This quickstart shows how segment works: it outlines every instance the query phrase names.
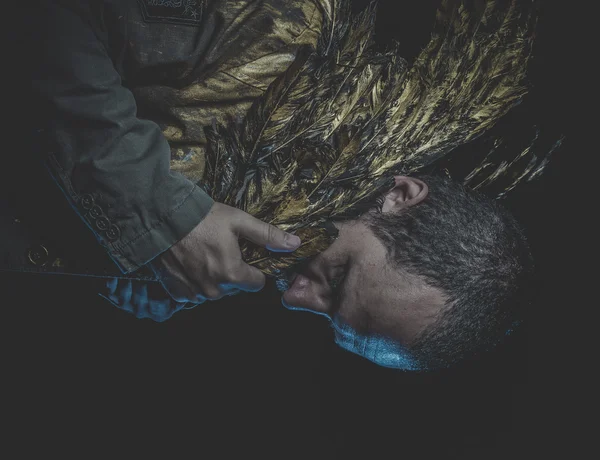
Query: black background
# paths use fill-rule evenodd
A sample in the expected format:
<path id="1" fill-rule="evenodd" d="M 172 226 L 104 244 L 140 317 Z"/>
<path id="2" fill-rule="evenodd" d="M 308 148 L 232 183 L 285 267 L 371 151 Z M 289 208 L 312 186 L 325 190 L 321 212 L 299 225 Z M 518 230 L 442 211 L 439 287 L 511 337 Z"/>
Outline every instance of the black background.
<path id="1" fill-rule="evenodd" d="M 581 201 L 572 170 L 584 150 L 577 132 L 576 116 L 581 99 L 574 96 L 579 80 L 576 39 L 571 32 L 573 12 L 565 2 L 543 2 L 530 74 L 531 90 L 525 102 L 534 108 L 534 121 L 546 132 L 567 138 L 540 180 L 523 185 L 507 202 L 527 231 L 539 271 L 538 301 L 529 321 L 501 348 L 485 358 L 445 373 L 412 375 L 381 368 L 336 348 L 326 321 L 312 314 L 286 311 L 271 281 L 263 291 L 207 304 L 178 314 L 163 324 L 135 319 L 95 296 L 89 280 L 50 276 L 2 274 L 3 342 L 3 414 L 11 429 L 7 432 L 23 451 L 36 450 L 87 457 L 97 453 L 138 458 L 160 454 L 168 458 L 195 457 L 199 458 L 328 459 L 455 458 L 459 459 L 542 458 L 567 445 L 565 409 L 569 410 L 570 391 L 563 385 L 572 380 L 568 333 L 578 320 L 575 314 L 576 246 L 582 236 L 576 218 Z M 438 0 L 380 1 L 376 38 L 381 45 L 394 38 L 401 43 L 401 54 L 411 62 L 429 39 Z M 27 124 L 27 111 L 16 102 L 17 121 Z M 18 40 L 10 43 L 18 59 L 21 44 Z M 17 137 L 21 125 L 14 124 L 10 136 Z M 356 0 L 356 10 L 368 3 Z M 31 193 L 45 194 L 31 185 Z M 18 65 L 12 76 L 20 79 Z"/>

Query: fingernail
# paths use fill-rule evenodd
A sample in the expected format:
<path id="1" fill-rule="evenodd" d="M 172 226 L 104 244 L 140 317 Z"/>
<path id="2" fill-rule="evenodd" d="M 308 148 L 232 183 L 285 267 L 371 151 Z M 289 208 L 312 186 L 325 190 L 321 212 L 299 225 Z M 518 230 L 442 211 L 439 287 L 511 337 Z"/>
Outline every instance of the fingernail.
<path id="1" fill-rule="evenodd" d="M 285 243 L 286 247 L 290 248 L 296 248 L 300 245 L 301 241 L 299 237 L 295 235 L 288 234 Z"/>

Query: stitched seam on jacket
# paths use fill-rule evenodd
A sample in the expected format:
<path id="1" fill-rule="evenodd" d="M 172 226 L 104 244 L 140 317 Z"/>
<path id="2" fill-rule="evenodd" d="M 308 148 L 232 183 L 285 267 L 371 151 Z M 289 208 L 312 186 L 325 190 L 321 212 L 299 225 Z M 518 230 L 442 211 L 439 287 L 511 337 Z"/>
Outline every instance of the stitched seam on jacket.
<path id="1" fill-rule="evenodd" d="M 57 172 L 60 176 L 64 183 L 69 193 L 72 200 L 77 204 L 79 194 L 75 192 L 70 179 L 56 158 L 51 152 L 48 155 L 49 160 L 53 163 L 53 165 Z"/>
<path id="2" fill-rule="evenodd" d="M 135 241 L 149 233 L 161 224 L 171 215 L 181 207 L 193 193 L 197 187 L 195 183 L 189 194 L 183 198 L 182 202 L 166 213 L 153 223 L 151 227 L 142 233 L 137 235 L 129 241 L 125 243 L 104 243 L 110 248 L 122 256 L 133 265 L 138 266 L 138 264 L 132 260 L 123 253 L 123 249 L 134 243 Z M 79 194 L 76 193 L 69 178 L 54 156 L 55 155 L 49 154 L 50 158 L 64 182 L 74 202 L 78 205 Z M 77 209 L 78 214 L 83 218 L 83 214 Z M 91 227 L 88 221 L 84 218 L 84 222 Z M 95 230 L 91 230 L 95 233 L 101 234 Z M 101 240 L 105 241 L 104 238 Z"/>
<path id="3" fill-rule="evenodd" d="M 198 187 L 195 183 L 189 194 L 185 196 L 181 202 L 154 222 L 151 227 L 142 233 L 137 235 L 129 241 L 125 243 L 109 243 L 106 245 L 122 256 L 133 265 L 138 266 L 138 264 L 132 260 L 123 253 L 123 249 L 131 245 L 140 238 L 148 234 L 161 224 L 171 215 L 181 207 L 195 191 Z M 71 182 L 65 172 L 52 153 L 48 155 L 63 180 L 74 202 L 78 202 L 79 195 L 75 192 Z M 94 229 L 94 233 L 98 233 Z M 87 221 L 85 223 L 89 225 Z"/>
<path id="4" fill-rule="evenodd" d="M 123 249 L 130 246 L 134 243 L 139 239 L 150 233 L 176 211 L 186 202 L 198 187 L 195 183 L 189 194 L 185 196 L 183 200 L 177 205 L 169 211 L 164 214 L 147 229 L 143 232 L 137 235 L 126 243 L 120 243 L 111 245 L 113 249 L 125 258 L 134 265 L 139 265 L 132 260 L 123 253 Z"/>

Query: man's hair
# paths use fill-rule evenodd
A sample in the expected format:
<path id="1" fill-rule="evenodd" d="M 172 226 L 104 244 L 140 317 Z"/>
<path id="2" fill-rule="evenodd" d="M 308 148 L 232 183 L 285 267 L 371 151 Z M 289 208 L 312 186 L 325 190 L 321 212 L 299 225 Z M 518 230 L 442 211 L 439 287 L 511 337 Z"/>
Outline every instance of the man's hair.
<path id="1" fill-rule="evenodd" d="M 368 212 L 360 218 L 369 227 L 386 248 L 388 262 L 397 269 L 422 277 L 427 283 L 442 290 L 449 297 L 439 317 L 421 333 L 409 347 L 414 357 L 427 369 L 443 368 L 483 351 L 493 348 L 522 319 L 531 300 L 531 284 L 533 273 L 533 260 L 523 231 L 512 215 L 496 201 L 444 177 L 424 175 L 414 175 L 428 184 L 429 194 L 422 202 L 398 213 Z"/>

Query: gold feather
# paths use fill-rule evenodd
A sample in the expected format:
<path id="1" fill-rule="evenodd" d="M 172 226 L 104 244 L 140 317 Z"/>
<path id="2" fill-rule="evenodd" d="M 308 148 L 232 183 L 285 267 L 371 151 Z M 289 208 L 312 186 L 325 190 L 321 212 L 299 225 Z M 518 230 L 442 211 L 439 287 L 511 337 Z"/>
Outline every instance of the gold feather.
<path id="1" fill-rule="evenodd" d="M 348 0 L 322 1 L 324 20 L 321 37 L 315 49 L 302 49 L 288 71 L 273 82 L 263 97 L 256 101 L 243 122 L 231 122 L 228 127 L 216 126 L 207 130 L 208 148 L 204 176 L 200 183 L 214 199 L 239 208 L 287 231 L 295 231 L 304 242 L 294 253 L 272 253 L 247 241 L 240 242 L 244 260 L 269 275 L 277 275 L 326 249 L 336 236 L 328 223 L 333 219 L 354 219 L 370 208 L 377 198 L 391 187 L 393 174 L 418 172 L 437 164 L 456 148 L 474 140 L 488 130 L 527 93 L 524 83 L 537 15 L 537 3 L 526 0 L 484 1 L 481 9 L 468 9 L 465 1 L 442 0 L 431 40 L 408 71 L 406 62 L 397 56 L 397 47 L 385 53 L 375 52 L 373 40 L 375 9 L 372 5 L 355 18 L 351 18 Z M 539 173 L 541 164 L 531 159 L 531 149 L 525 149 L 510 162 L 490 163 L 488 157 L 471 169 L 479 172 L 496 168 L 486 180 L 490 183 L 518 165 L 520 170 L 515 183 Z M 478 174 L 465 175 L 467 183 Z"/>

